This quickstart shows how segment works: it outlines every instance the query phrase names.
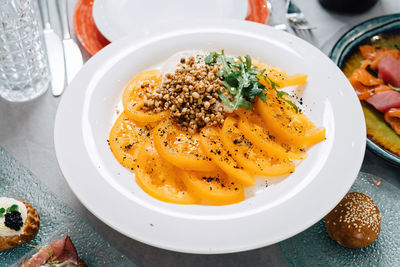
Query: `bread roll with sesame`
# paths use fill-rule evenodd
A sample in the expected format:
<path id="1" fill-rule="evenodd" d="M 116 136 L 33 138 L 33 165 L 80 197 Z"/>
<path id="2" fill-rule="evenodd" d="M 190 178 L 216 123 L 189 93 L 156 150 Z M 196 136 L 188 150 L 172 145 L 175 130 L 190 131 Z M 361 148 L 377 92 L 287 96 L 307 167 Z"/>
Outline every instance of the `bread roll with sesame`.
<path id="1" fill-rule="evenodd" d="M 362 248 L 367 246 L 376 240 L 379 235 L 381 226 L 381 217 L 380 212 L 376 204 L 372 198 L 365 194 L 357 192 L 347 193 L 342 200 L 325 218 L 325 222 L 328 234 L 332 239 L 338 242 L 342 246 L 350 248 Z"/>
<path id="2" fill-rule="evenodd" d="M 0 197 L 0 251 L 11 249 L 28 242 L 35 238 L 40 228 L 40 217 L 32 206 L 26 202 L 4 197 Z"/>

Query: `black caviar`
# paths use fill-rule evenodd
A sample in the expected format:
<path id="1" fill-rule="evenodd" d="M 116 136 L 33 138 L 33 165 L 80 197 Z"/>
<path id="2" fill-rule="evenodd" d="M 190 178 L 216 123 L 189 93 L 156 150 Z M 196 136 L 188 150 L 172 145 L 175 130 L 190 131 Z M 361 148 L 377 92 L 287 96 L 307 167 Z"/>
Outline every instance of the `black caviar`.
<path id="1" fill-rule="evenodd" d="M 7 227 L 16 231 L 19 231 L 23 225 L 21 214 L 19 211 L 13 211 L 13 212 L 5 214 L 5 224 Z"/>

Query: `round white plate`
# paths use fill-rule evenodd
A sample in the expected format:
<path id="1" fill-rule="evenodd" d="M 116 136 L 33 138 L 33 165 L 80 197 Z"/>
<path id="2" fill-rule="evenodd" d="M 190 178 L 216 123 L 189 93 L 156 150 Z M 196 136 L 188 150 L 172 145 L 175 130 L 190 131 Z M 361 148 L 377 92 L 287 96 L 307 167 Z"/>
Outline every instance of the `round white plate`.
<path id="1" fill-rule="evenodd" d="M 103 0 L 95 0 L 93 6 L 93 17 L 96 25 L 102 34 L 110 41 L 114 41 L 128 35 L 133 32 L 138 33 L 150 34 L 154 28 L 152 24 L 156 23 L 161 24 L 173 20 L 182 20 L 185 24 L 187 20 L 204 18 L 237 19 L 244 20 L 246 16 L 248 0 L 159 0 L 131 0 L 127 1 Z"/>
<path id="2" fill-rule="evenodd" d="M 55 127 L 55 148 L 60 167 L 70 187 L 83 204 L 102 221 L 118 231 L 132 238 L 154 246 L 171 250 L 194 253 L 223 253 L 247 250 L 275 243 L 292 236 L 309 227 L 323 217 L 340 201 L 354 181 L 362 163 L 365 147 L 365 127 L 360 104 L 348 80 L 331 60 L 313 46 L 294 36 L 267 26 L 245 21 L 207 21 L 188 22 L 184 25 L 176 24 L 158 25 L 151 36 L 134 34 L 111 44 L 90 59 L 65 91 L 57 113 Z M 283 69 L 290 73 L 307 73 L 310 77 L 302 95 L 306 113 L 315 123 L 326 128 L 326 140 L 312 147 L 308 152 L 308 156 L 289 177 L 268 187 L 262 184 L 253 188 L 254 195 L 237 204 L 226 206 L 179 205 L 159 201 L 144 193 L 135 181 L 134 173 L 120 165 L 111 152 L 107 143 L 108 134 L 115 118 L 115 109 L 120 101 L 124 87 L 137 74 L 158 65 L 176 52 L 191 49 L 201 49 L 211 51 L 225 50 L 226 54 L 241 55 L 248 54 L 257 59 Z"/>

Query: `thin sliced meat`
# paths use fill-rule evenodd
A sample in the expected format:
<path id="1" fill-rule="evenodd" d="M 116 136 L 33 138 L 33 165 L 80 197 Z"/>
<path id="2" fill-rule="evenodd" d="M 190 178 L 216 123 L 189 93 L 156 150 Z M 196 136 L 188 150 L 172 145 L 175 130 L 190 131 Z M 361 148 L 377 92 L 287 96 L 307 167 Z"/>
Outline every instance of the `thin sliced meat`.
<path id="1" fill-rule="evenodd" d="M 368 45 L 364 45 L 359 47 L 359 49 L 363 58 L 370 61 L 370 68 L 375 70 L 376 69 L 378 64 L 381 59 L 389 55 L 391 55 L 395 58 L 399 60 L 400 60 L 400 51 L 396 49 L 391 49 L 384 47 L 377 49 L 375 47 Z"/>
<path id="2" fill-rule="evenodd" d="M 390 49 L 392 50 L 387 50 L 380 53 L 378 53 L 378 55 L 375 60 L 372 61 L 369 66 L 370 66 L 371 69 L 376 70 L 378 67 L 379 62 L 384 58 L 391 55 L 393 57 L 399 60 L 400 60 L 400 51 L 398 50 Z M 382 47 L 381 51 L 383 49 Z"/>
<path id="3" fill-rule="evenodd" d="M 45 264 L 48 261 L 53 261 L 58 260 L 60 263 L 68 261 L 74 264 L 78 265 L 78 255 L 76 250 L 69 236 L 56 240 L 42 249 L 28 260 L 27 258 L 21 263 L 20 267 L 38 267 Z"/>
<path id="4" fill-rule="evenodd" d="M 368 71 L 362 68 L 357 68 L 352 74 L 349 78 L 349 80 L 356 92 L 359 99 L 361 100 L 365 100 L 375 94 L 382 91 L 391 90 L 391 88 L 385 85 L 384 84 L 382 79 L 379 79 L 370 74 Z"/>
<path id="5" fill-rule="evenodd" d="M 385 113 L 384 118 L 387 123 L 389 123 L 393 130 L 399 135 L 400 135 L 400 108 L 391 108 Z"/>
<path id="6" fill-rule="evenodd" d="M 21 264 L 20 267 L 37 267 L 42 265 L 46 263 L 47 260 L 48 262 L 49 256 L 48 252 L 43 249 L 37 253 L 35 254 L 29 259 L 26 258 Z"/>
<path id="7" fill-rule="evenodd" d="M 377 51 L 374 46 L 368 45 L 362 45 L 364 46 L 360 46 L 359 49 L 363 58 L 371 60 L 371 61 L 375 59 L 377 55 Z"/>
<path id="8" fill-rule="evenodd" d="M 68 235 L 65 239 L 64 247 L 61 254 L 54 258 L 54 260 L 59 260 L 57 261 L 61 262 L 69 261 L 75 264 L 78 264 L 78 254 L 76 249 L 71 240 L 69 236 Z"/>
<path id="9" fill-rule="evenodd" d="M 359 100 L 366 100 L 372 96 L 380 92 L 393 90 L 388 86 L 383 84 L 373 87 L 369 87 L 365 86 L 358 82 L 357 84 L 353 84 L 353 86 L 356 91 Z"/>
<path id="10" fill-rule="evenodd" d="M 383 113 L 387 111 L 392 108 L 399 108 L 400 106 L 400 93 L 396 91 L 392 90 L 388 91 L 385 91 L 377 93 L 366 100 L 367 102 L 373 106 L 378 110 Z"/>
<path id="11" fill-rule="evenodd" d="M 358 81 L 364 85 L 367 86 L 374 86 L 378 85 L 383 84 L 383 80 L 375 77 L 371 74 L 365 69 L 361 68 L 357 68 L 352 74 L 349 79 L 351 83 L 353 81 Z"/>
<path id="12" fill-rule="evenodd" d="M 385 83 L 390 84 L 395 87 L 400 87 L 400 60 L 397 59 L 391 55 L 385 56 L 387 57 L 382 58 L 378 64 L 378 74 L 379 76 Z"/>

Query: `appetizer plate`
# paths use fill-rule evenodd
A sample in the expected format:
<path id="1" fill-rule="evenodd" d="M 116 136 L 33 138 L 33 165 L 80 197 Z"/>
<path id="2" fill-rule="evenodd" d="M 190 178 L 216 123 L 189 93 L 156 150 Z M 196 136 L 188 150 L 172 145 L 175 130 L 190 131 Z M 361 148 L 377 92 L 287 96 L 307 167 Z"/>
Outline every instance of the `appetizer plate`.
<path id="1" fill-rule="evenodd" d="M 360 168 L 365 150 L 365 128 L 362 111 L 355 93 L 347 79 L 336 65 L 321 52 L 306 42 L 292 35 L 257 23 L 233 20 L 200 20 L 186 23 L 155 25 L 152 36 L 136 33 L 112 43 L 89 60 L 67 89 L 60 103 L 56 118 L 54 138 L 57 158 L 61 169 L 72 190 L 84 205 L 102 221 L 118 231 L 136 240 L 158 247 L 176 251 L 194 253 L 224 253 L 242 251 L 269 245 L 293 236 L 317 222 L 335 206 L 349 190 Z M 190 49 L 212 51 L 224 49 L 228 54 L 237 55 L 248 54 L 254 58 L 285 70 L 290 74 L 301 72 L 309 75 L 308 84 L 298 92 L 303 98 L 305 113 L 317 124 L 325 127 L 327 139 L 308 150 L 308 157 L 297 167 L 296 171 L 280 182 L 268 178 L 270 186 L 266 187 L 264 179 L 260 178 L 262 182 L 252 188 L 244 202 L 226 206 L 178 205 L 159 201 L 144 193 L 135 181 L 134 173 L 117 162 L 110 150 L 107 141 L 124 88 L 131 79 L 141 72 L 154 68 L 177 52 Z"/>
<path id="2" fill-rule="evenodd" d="M 247 13 L 247 0 L 176 0 L 163 1 L 153 0 L 138 0 L 124 1 L 106 0 L 95 0 L 93 6 L 93 17 L 96 24 L 101 33 L 110 41 L 114 41 L 128 35 L 132 32 L 141 32 L 149 34 L 151 33 L 150 29 L 155 29 L 151 25 L 156 22 L 168 21 L 172 18 L 176 19 L 185 20 L 196 18 L 227 18 L 244 20 Z"/>
<path id="3" fill-rule="evenodd" d="M 357 52 L 359 45 L 370 44 L 378 46 L 392 46 L 395 37 L 397 44 L 400 39 L 400 14 L 392 14 L 371 19 L 360 24 L 351 29 L 342 36 L 334 46 L 330 54 L 330 58 L 340 67 L 342 68 L 352 55 Z M 400 165 L 400 157 L 390 152 L 369 138 L 367 138 L 367 147 L 381 157 L 396 165 Z M 374 121 L 369 122 L 370 127 L 379 127 L 380 131 L 388 131 L 396 139 L 396 134 L 390 128 L 382 118 L 376 119 L 381 121 L 378 126 Z M 397 144 L 400 145 L 400 137 L 397 136 Z M 374 108 L 370 108 L 367 112 Z M 350 65 L 356 68 L 357 66 Z M 368 106 L 363 108 L 368 109 Z"/>

